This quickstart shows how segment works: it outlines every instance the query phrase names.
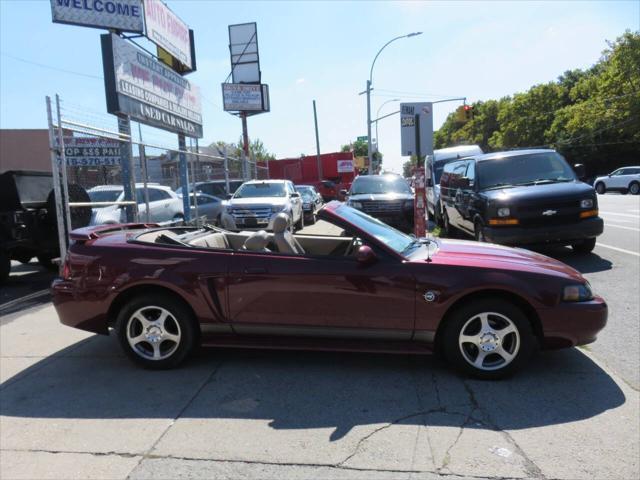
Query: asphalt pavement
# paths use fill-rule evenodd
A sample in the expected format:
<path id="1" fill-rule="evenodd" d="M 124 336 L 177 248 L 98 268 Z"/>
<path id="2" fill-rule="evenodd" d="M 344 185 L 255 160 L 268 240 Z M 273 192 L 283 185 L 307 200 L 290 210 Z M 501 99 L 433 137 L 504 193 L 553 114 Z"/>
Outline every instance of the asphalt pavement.
<path id="1" fill-rule="evenodd" d="M 180 369 L 159 373 L 136 368 L 123 356 L 114 338 L 92 335 L 60 325 L 49 302 L 3 314 L 0 331 L 0 478 L 253 478 L 268 479 L 297 478 L 430 479 L 439 478 L 630 479 L 640 477 L 639 376 L 640 197 L 608 195 L 598 197 L 606 228 L 592 255 L 576 255 L 568 248 L 550 249 L 544 252 L 578 268 L 610 305 L 609 323 L 596 342 L 586 347 L 538 354 L 528 368 L 512 379 L 496 382 L 473 381 L 456 375 L 432 357 L 272 351 L 206 349 Z"/>

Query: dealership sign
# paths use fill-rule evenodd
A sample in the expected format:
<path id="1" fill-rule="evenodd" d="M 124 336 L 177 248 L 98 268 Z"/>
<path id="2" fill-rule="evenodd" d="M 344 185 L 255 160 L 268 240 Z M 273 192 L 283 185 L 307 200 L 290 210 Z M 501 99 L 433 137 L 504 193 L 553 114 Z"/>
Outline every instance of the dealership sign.
<path id="1" fill-rule="evenodd" d="M 263 112 L 269 111 L 269 94 L 267 85 L 262 85 L 222 83 L 223 101 L 223 107 L 225 111 L 240 111 Z"/>
<path id="2" fill-rule="evenodd" d="M 109 113 L 126 115 L 137 121 L 163 129 L 196 138 L 203 138 L 202 123 L 201 98 L 199 88 L 160 62 L 114 34 L 105 34 L 101 37 L 107 108 Z"/>
<path id="3" fill-rule="evenodd" d="M 146 37 L 190 69 L 193 69 L 192 48 L 190 33 L 188 26 L 178 17 L 160 0 L 144 0 L 144 17 L 146 29 Z"/>
<path id="4" fill-rule="evenodd" d="M 140 33 L 144 32 L 142 0 L 51 0 L 52 19 L 54 23 L 62 23 L 99 28 L 112 29 L 123 31 Z"/>
<path id="5" fill-rule="evenodd" d="M 120 149 L 121 143 L 117 140 L 93 137 L 64 137 L 64 152 L 67 165 L 76 167 L 81 166 L 99 166 L 120 165 L 121 161 L 121 153 Z"/>
<path id="6" fill-rule="evenodd" d="M 421 156 L 429 155 L 433 155 L 433 112 L 432 103 L 428 102 L 420 102 L 416 103 L 400 103 L 400 110 L 401 142 L 401 155 L 406 156 L 416 155 L 419 151 Z M 419 124 L 418 132 L 416 132 L 416 118 Z M 420 144 L 415 144 L 418 137 Z"/>

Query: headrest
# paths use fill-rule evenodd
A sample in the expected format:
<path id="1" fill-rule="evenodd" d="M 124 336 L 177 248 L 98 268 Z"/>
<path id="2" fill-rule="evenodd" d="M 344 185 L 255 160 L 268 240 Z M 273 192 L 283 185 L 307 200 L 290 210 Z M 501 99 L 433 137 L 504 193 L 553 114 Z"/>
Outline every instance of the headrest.
<path id="1" fill-rule="evenodd" d="M 283 233 L 288 228 L 289 224 L 289 217 L 285 212 L 281 212 L 274 216 L 273 223 L 273 229 L 274 233 Z"/>
<path id="2" fill-rule="evenodd" d="M 256 251 L 260 251 L 265 250 L 269 242 L 269 236 L 267 232 L 263 230 L 261 230 L 251 234 L 251 236 L 247 238 L 243 245 L 246 250 Z"/>

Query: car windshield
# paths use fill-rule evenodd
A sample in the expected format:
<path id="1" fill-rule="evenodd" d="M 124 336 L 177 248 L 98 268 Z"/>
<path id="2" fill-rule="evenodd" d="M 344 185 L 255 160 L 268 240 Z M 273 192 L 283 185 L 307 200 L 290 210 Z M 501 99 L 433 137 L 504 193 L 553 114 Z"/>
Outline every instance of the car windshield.
<path id="1" fill-rule="evenodd" d="M 121 194 L 123 190 L 94 190 L 87 192 L 92 202 L 115 202 Z"/>
<path id="2" fill-rule="evenodd" d="M 404 178 L 395 176 L 383 176 L 373 175 L 371 176 L 366 176 L 358 177 L 352 184 L 350 195 L 368 194 L 402 193 L 412 193 L 408 184 Z"/>
<path id="3" fill-rule="evenodd" d="M 299 191 L 302 198 L 305 202 L 311 202 L 314 200 L 314 196 L 311 190 L 307 189 Z"/>
<path id="4" fill-rule="evenodd" d="M 244 198 L 267 197 L 286 197 L 286 192 L 284 183 L 264 183 L 255 183 L 243 184 L 236 192 L 233 197 L 235 199 Z"/>
<path id="5" fill-rule="evenodd" d="M 576 178 L 574 173 L 562 156 L 555 152 L 543 152 L 545 153 L 525 154 L 478 162 L 478 183 L 480 188 L 484 189 L 500 187 L 506 187 L 572 181 Z"/>
<path id="6" fill-rule="evenodd" d="M 416 242 L 415 238 L 401 232 L 377 219 L 370 216 L 360 211 L 343 204 L 336 209 L 336 214 L 355 226 L 376 238 L 380 242 L 391 248 L 401 254 L 406 253 Z"/>

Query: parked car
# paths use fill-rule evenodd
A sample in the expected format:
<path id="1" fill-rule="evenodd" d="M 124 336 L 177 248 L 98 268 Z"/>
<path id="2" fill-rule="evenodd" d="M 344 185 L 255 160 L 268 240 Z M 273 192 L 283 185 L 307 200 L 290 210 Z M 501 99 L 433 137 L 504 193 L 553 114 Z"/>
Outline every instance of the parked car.
<path id="1" fill-rule="evenodd" d="M 510 245 L 560 244 L 571 245 L 576 252 L 587 253 L 593 250 L 597 236 L 603 232 L 603 221 L 598 215 L 598 202 L 593 187 L 581 182 L 562 156 L 553 150 L 535 149 L 492 153 L 446 164 L 441 179 L 441 198 L 444 229 L 449 237 L 460 231 L 475 236 L 475 240 Z"/>
<path id="2" fill-rule="evenodd" d="M 63 275 L 52 284 L 53 303 L 63 324 L 103 335 L 113 330 L 127 356 L 147 368 L 175 368 L 200 344 L 219 347 L 263 346 L 269 348 L 371 351 L 424 354 L 439 351 L 454 366 L 471 375 L 491 379 L 506 376 L 523 366 L 536 348 L 561 348 L 593 342 L 607 320 L 607 305 L 578 271 L 556 260 L 521 249 L 446 239 L 416 239 L 344 204 L 332 201 L 321 210 L 318 216 L 340 232 L 333 236 L 295 235 L 288 230 L 289 216 L 282 211 L 274 218 L 274 232 L 232 232 L 213 227 L 148 228 L 148 224 L 89 227 L 72 232 L 73 243 L 64 264 Z"/>
<path id="3" fill-rule="evenodd" d="M 154 183 L 147 183 L 149 202 L 149 221 L 158 223 L 177 222 L 184 220 L 183 207 L 183 201 L 170 188 Z M 116 224 L 125 222 L 125 210 L 123 206 L 115 204 L 102 207 L 93 207 L 90 225 Z M 103 202 L 108 203 L 124 201 L 124 188 L 120 185 L 105 185 L 93 187 L 87 191 L 92 202 Z M 136 199 L 140 221 L 146 220 L 146 203 L 143 184 L 136 184 Z"/>
<path id="4" fill-rule="evenodd" d="M 293 183 L 288 180 L 254 180 L 243 183 L 227 202 L 227 212 L 233 219 L 238 229 L 258 229 L 273 230 L 273 217 L 280 212 L 287 213 L 291 228 L 300 229 L 304 228 L 304 216 L 301 196 L 295 189 Z"/>
<path id="5" fill-rule="evenodd" d="M 640 166 L 636 166 L 634 167 L 626 167 L 620 168 L 605 176 L 597 177 L 594 182 L 594 186 L 598 194 L 603 194 L 609 191 L 617 191 L 625 194 L 628 192 L 634 195 L 638 195 L 640 192 Z"/>
<path id="6" fill-rule="evenodd" d="M 16 260 L 27 264 L 33 257 L 37 257 L 39 263 L 44 267 L 51 270 L 58 269 L 52 260 L 59 257 L 59 247 L 55 199 L 53 191 L 53 178 L 51 172 L 23 171 L 7 171 L 0 175 L 0 285 L 9 278 L 11 267 L 11 260 Z M 88 225 L 90 217 L 90 208 L 73 208 L 70 212 L 72 228 L 77 228 Z M 77 184 L 68 184 L 68 194 L 71 202 L 83 202 L 89 200 L 86 191 Z"/>
<path id="7" fill-rule="evenodd" d="M 433 157 L 426 162 L 426 168 L 428 173 L 426 183 L 426 189 L 427 207 L 429 212 L 430 218 L 434 220 L 437 225 L 442 226 L 442 218 L 441 214 L 442 210 L 440 199 L 440 180 L 445 164 L 464 158 L 476 155 L 481 155 L 484 153 L 480 147 L 476 145 L 461 145 L 457 146 L 435 150 Z"/>
<path id="8" fill-rule="evenodd" d="M 355 178 L 349 191 L 345 192 L 348 205 L 381 220 L 390 225 L 405 230 L 413 230 L 414 204 L 414 194 L 406 180 L 402 177 L 394 174 L 385 174 L 383 175 L 363 175 Z"/>
<path id="9" fill-rule="evenodd" d="M 206 217 L 207 222 L 214 222 L 217 224 L 221 224 L 221 215 L 225 210 L 227 202 L 224 200 L 218 197 L 199 192 L 190 194 L 190 205 L 191 217 L 192 219 L 196 217 L 196 202 L 197 204 L 197 213 L 198 217 Z M 182 195 L 177 195 L 181 198 L 182 198 Z"/>
<path id="10" fill-rule="evenodd" d="M 227 194 L 226 180 L 210 180 L 208 181 L 194 182 L 189 185 L 189 191 L 193 193 L 193 191 L 206 193 L 206 194 L 221 198 L 225 198 Z M 238 187 L 244 183 L 244 180 L 234 179 L 229 180 L 229 194 L 234 194 Z M 183 195 L 183 187 L 178 187 L 175 191 L 178 196 Z"/>
<path id="11" fill-rule="evenodd" d="M 317 211 L 323 206 L 324 202 L 322 197 L 318 191 L 316 190 L 314 186 L 306 185 L 296 185 L 295 188 L 301 195 L 303 203 L 303 210 L 306 224 L 315 224 L 316 220 Z"/>

